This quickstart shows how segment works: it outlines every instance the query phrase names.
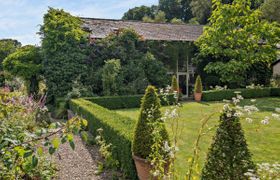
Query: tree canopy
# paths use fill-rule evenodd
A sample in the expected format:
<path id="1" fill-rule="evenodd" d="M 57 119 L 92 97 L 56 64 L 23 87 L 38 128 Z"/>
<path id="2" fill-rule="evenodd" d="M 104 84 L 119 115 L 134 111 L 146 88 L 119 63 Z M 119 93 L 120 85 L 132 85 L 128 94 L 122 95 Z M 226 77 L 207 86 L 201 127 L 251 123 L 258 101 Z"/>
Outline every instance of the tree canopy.
<path id="1" fill-rule="evenodd" d="M 214 62 L 210 62 L 204 69 L 209 73 L 214 72 L 220 76 L 221 81 L 226 82 L 240 83 L 244 81 L 246 70 L 251 67 L 252 64 L 259 62 L 263 62 L 268 65 L 276 59 L 277 51 L 276 46 L 280 39 L 280 30 L 278 25 L 274 23 L 270 23 L 264 20 L 261 20 L 261 12 L 258 10 L 251 10 L 250 6 L 251 4 L 249 0 L 236 0 L 231 4 L 222 4 L 220 0 L 215 0 L 213 6 L 214 10 L 210 19 L 210 25 L 206 27 L 202 35 L 196 43 L 200 50 L 200 53 L 205 56 L 211 56 L 215 58 Z"/>
<path id="2" fill-rule="evenodd" d="M 13 53 L 6 57 L 3 63 L 4 70 L 7 71 L 12 74 L 12 75 L 21 77 L 26 81 L 27 85 L 28 93 L 31 94 L 37 94 L 39 89 L 38 83 L 39 79 L 39 77 L 42 73 L 42 58 L 39 47 L 29 45 L 18 49 Z"/>
<path id="3" fill-rule="evenodd" d="M 10 39 L 1 39 L 0 42 L 0 87 L 4 85 L 4 81 L 5 79 L 4 77 L 2 63 L 5 58 L 10 54 L 16 51 L 17 48 L 21 47 L 21 43 L 16 40 Z"/>
<path id="4" fill-rule="evenodd" d="M 263 15 L 267 20 L 271 21 L 275 21 L 279 23 L 280 23 L 280 4 L 279 0 L 266 0 L 262 6 L 260 7 L 262 8 L 260 8 L 263 13 Z"/>

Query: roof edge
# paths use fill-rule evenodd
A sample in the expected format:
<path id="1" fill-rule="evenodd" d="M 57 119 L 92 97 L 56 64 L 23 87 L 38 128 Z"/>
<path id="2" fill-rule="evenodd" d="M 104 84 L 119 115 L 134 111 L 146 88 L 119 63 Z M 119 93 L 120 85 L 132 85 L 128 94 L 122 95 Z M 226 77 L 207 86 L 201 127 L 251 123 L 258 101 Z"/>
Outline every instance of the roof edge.
<path id="1" fill-rule="evenodd" d="M 110 19 L 102 18 L 97 18 L 83 17 L 79 17 L 79 16 L 77 17 L 81 19 L 84 20 L 82 19 L 95 20 L 101 20 L 114 21 L 119 22 L 117 21 L 126 22 L 132 22 L 139 23 L 154 24 L 163 24 L 170 25 L 185 26 L 193 26 L 204 27 L 205 25 L 189 24 L 186 23 L 182 24 L 178 24 L 167 22 L 146 22 L 135 20 L 130 20 L 116 19 L 112 19 L 108 18 Z"/>

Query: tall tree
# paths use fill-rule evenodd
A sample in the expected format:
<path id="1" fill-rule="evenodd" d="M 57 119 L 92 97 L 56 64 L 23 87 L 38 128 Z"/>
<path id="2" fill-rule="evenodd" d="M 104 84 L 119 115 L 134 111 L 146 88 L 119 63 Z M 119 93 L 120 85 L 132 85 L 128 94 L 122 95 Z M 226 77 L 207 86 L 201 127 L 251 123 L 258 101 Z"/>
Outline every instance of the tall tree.
<path id="1" fill-rule="evenodd" d="M 216 61 L 215 62 L 211 62 L 206 66 L 205 70 L 210 73 L 215 73 L 219 75 L 222 82 L 233 83 L 241 85 L 245 79 L 246 70 L 251 67 L 251 65 L 257 62 L 262 62 L 268 65 L 276 59 L 277 53 L 277 44 L 280 40 L 280 27 L 275 23 L 270 23 L 264 20 L 261 20 L 261 14 L 259 10 L 252 11 L 250 7 L 251 4 L 249 0 L 236 0 L 231 4 L 222 4 L 220 0 L 218 0 L 213 3 L 214 10 L 210 19 L 210 25 L 206 27 L 202 35 L 196 43 L 198 46 L 202 55 L 215 57 Z"/>
<path id="2" fill-rule="evenodd" d="M 12 74 L 12 75 L 21 77 L 25 80 L 27 89 L 29 95 L 37 95 L 37 94 L 39 90 L 39 80 L 40 76 L 42 73 L 42 57 L 40 52 L 40 48 L 33 46 L 29 45 L 18 49 L 13 53 L 6 57 L 3 63 L 4 70 L 7 71 Z"/>
<path id="3" fill-rule="evenodd" d="M 86 33 L 81 29 L 82 22 L 79 17 L 75 17 L 68 13 L 62 10 L 57 9 L 49 8 L 48 12 L 44 16 L 44 23 L 41 27 L 40 31 L 42 39 L 42 48 L 44 56 L 43 67 L 45 73 L 44 75 L 48 89 L 48 94 L 51 99 L 55 97 L 64 96 L 72 89 L 73 80 L 85 73 L 86 66 L 85 65 L 86 56 L 84 52 L 85 50 L 84 45 L 87 41 L 86 37 Z"/>
<path id="4" fill-rule="evenodd" d="M 137 20 L 142 21 L 142 20 L 145 16 L 153 18 L 155 13 L 153 8 L 152 7 L 144 6 L 144 5 L 139 7 L 135 7 L 131 9 L 130 9 L 125 13 L 124 14 L 122 18 L 124 20 Z"/>
<path id="5" fill-rule="evenodd" d="M 264 17 L 268 20 L 271 21 L 275 21 L 279 23 L 280 25 L 280 4 L 279 0 L 266 0 L 262 6 L 260 7 L 262 8 L 260 8 L 263 13 Z"/>
<path id="6" fill-rule="evenodd" d="M 211 14 L 212 8 L 211 0 L 192 0 L 190 6 L 191 6 L 191 10 L 194 17 L 196 21 L 197 21 L 201 24 L 206 24 L 208 22 L 208 18 L 209 18 Z"/>
<path id="7" fill-rule="evenodd" d="M 0 42 L 0 87 L 4 85 L 4 81 L 5 81 L 2 65 L 3 60 L 10 54 L 16 51 L 17 48 L 21 47 L 21 43 L 16 40 L 10 39 L 1 39 Z"/>
<path id="8" fill-rule="evenodd" d="M 182 19 L 182 7 L 181 0 L 159 0 L 159 10 L 163 11 L 166 15 L 166 17 L 169 21 L 170 20 L 174 18 Z"/>

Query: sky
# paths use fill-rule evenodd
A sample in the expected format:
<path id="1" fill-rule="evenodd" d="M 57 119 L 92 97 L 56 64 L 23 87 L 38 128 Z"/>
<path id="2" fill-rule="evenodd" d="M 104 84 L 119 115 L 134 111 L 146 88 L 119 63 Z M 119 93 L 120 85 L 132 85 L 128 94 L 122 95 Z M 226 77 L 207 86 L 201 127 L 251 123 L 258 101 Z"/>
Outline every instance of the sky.
<path id="1" fill-rule="evenodd" d="M 0 39 L 7 38 L 17 39 L 24 45 L 30 44 L 35 45 L 40 45 L 40 37 L 36 34 L 39 30 L 40 25 L 43 21 L 43 15 L 48 11 L 48 7 L 59 8 L 71 13 L 72 15 L 84 17 L 103 18 L 120 19 L 127 10 L 136 6 L 157 4 L 158 0 L 0 0 Z"/>

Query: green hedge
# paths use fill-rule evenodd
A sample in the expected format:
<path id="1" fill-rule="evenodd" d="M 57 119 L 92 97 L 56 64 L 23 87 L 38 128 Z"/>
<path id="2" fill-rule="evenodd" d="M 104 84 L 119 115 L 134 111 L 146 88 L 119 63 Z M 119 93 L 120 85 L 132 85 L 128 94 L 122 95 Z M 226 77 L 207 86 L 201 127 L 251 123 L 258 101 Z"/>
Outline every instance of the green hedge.
<path id="1" fill-rule="evenodd" d="M 128 117 L 122 116 L 116 113 L 98 105 L 91 102 L 87 100 L 81 99 L 74 99 L 69 102 L 70 109 L 76 114 L 80 115 L 84 118 L 88 120 L 89 128 L 90 132 L 95 135 L 98 128 L 102 128 L 104 133 L 103 134 L 105 139 L 107 143 L 112 143 L 112 151 L 113 157 L 119 161 L 121 169 L 129 179 L 137 179 L 136 171 L 133 159 L 132 160 L 131 144 L 133 136 L 133 132 L 136 122 Z"/>
<path id="2" fill-rule="evenodd" d="M 233 92 L 239 91 L 244 98 L 256 98 L 265 97 L 269 97 L 273 94 L 270 92 L 272 92 L 271 88 L 263 88 L 259 89 L 234 89 L 220 90 L 216 90 L 204 91 L 202 96 L 202 100 L 205 101 L 220 101 L 225 99 L 230 100 L 231 98 L 236 96 L 237 95 Z M 280 94 L 280 90 L 279 89 L 277 90 L 273 90 L 274 94 L 276 95 L 277 93 Z"/>
<path id="3" fill-rule="evenodd" d="M 128 96 L 113 96 L 95 97 L 88 97 L 83 99 L 85 99 L 101 106 L 112 110 L 118 109 L 133 108 L 139 108 L 141 104 L 141 100 L 143 96 L 144 95 L 130 95 Z M 167 97 L 169 102 L 172 103 L 175 101 L 174 96 L 172 95 L 168 95 Z M 160 96 L 162 106 L 163 105 L 167 105 L 166 99 L 165 101 L 163 98 L 163 96 Z"/>
<path id="4" fill-rule="evenodd" d="M 280 96 L 280 88 L 271 88 L 271 96 L 278 97 L 276 96 Z"/>

